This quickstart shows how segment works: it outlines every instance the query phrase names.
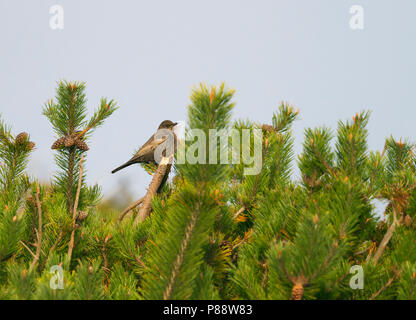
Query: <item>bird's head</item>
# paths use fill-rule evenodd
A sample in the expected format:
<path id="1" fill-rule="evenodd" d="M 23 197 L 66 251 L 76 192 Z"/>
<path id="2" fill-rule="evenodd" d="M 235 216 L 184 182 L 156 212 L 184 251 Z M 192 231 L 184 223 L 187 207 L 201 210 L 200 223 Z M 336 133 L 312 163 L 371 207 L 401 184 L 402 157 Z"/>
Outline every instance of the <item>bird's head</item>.
<path id="1" fill-rule="evenodd" d="M 178 124 L 176 123 L 178 122 L 173 122 L 169 120 L 165 120 L 160 124 L 158 129 L 171 129 Z"/>

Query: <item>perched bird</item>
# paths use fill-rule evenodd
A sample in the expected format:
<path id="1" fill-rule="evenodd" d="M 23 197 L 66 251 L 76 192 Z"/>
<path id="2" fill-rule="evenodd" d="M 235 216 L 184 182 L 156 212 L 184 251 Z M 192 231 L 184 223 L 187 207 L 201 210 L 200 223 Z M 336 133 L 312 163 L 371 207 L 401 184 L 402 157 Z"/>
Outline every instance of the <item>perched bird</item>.
<path id="1" fill-rule="evenodd" d="M 148 140 L 138 151 L 131 159 L 111 172 L 114 173 L 126 167 L 136 163 L 156 163 L 155 158 L 154 152 L 157 147 L 161 144 L 167 140 L 166 136 L 161 138 L 155 139 L 155 134 L 153 134 Z M 158 131 L 162 129 L 171 130 L 173 135 L 174 141 L 174 147 L 176 150 L 176 136 L 172 129 L 178 124 L 169 120 L 165 120 L 158 126 Z"/>

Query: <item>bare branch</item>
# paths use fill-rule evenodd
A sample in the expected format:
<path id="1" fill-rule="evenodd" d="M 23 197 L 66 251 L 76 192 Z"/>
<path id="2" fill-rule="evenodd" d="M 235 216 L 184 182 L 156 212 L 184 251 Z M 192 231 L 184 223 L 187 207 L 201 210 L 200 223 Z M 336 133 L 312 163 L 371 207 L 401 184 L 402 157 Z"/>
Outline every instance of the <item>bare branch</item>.
<path id="1" fill-rule="evenodd" d="M 63 230 L 61 230 L 56 240 L 52 246 L 49 251 L 49 255 L 55 250 L 58 244 L 61 240 L 64 234 Z"/>
<path id="2" fill-rule="evenodd" d="M 31 271 L 34 268 L 39 260 L 41 252 L 42 240 L 42 213 L 41 204 L 39 199 L 39 195 L 40 191 L 38 186 L 37 189 L 35 196 L 37 208 L 38 216 L 38 229 L 36 233 L 37 236 L 36 251 L 34 258 L 30 267 Z"/>
<path id="3" fill-rule="evenodd" d="M 246 207 L 245 209 L 245 206 L 243 206 L 234 214 L 233 219 L 235 219 L 241 214 L 245 211 Z"/>
<path id="4" fill-rule="evenodd" d="M 392 277 L 388 280 L 386 284 L 370 297 L 369 300 L 373 300 L 378 296 L 386 289 L 391 285 L 394 280 L 400 276 L 403 270 L 401 268 L 400 270 L 394 271 L 394 273 Z"/>
<path id="5" fill-rule="evenodd" d="M 393 204 L 393 220 L 392 224 L 391 224 L 379 245 L 373 258 L 374 263 L 376 264 L 382 255 L 392 236 L 395 230 L 396 226 L 400 224 L 397 218 L 396 211 Z"/>
<path id="6" fill-rule="evenodd" d="M 20 243 L 28 250 L 31 255 L 35 258 L 35 255 L 32 251 L 24 242 L 20 240 Z"/>
<path id="7" fill-rule="evenodd" d="M 166 175 L 171 166 L 170 161 L 171 158 L 164 157 L 159 164 L 157 169 L 154 175 L 145 197 L 143 201 L 143 204 L 138 214 L 135 219 L 134 224 L 136 225 L 140 222 L 144 221 L 145 218 L 149 215 L 151 208 L 151 202 L 153 197 L 157 192 Z"/>
<path id="8" fill-rule="evenodd" d="M 144 201 L 145 197 L 143 197 L 141 198 L 129 206 L 125 209 L 124 210 L 121 214 L 118 219 L 118 223 L 120 223 L 128 212 L 129 212 L 139 205 Z"/>

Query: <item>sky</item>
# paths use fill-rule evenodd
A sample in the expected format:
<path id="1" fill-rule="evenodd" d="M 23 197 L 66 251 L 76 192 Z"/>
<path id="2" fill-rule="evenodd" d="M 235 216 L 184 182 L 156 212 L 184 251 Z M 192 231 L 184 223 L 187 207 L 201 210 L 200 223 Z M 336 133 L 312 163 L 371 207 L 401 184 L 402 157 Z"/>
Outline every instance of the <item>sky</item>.
<path id="1" fill-rule="evenodd" d="M 269 123 L 280 102 L 287 101 L 300 110 L 300 120 L 294 124 L 295 150 L 299 155 L 305 128 L 325 125 L 336 130 L 337 120 L 347 120 L 360 110 L 371 110 L 368 142 L 371 150 L 382 150 L 386 138 L 391 134 L 396 138 L 405 137 L 415 141 L 416 99 L 415 95 L 416 55 L 416 1 L 412 0 L 237 0 L 163 0 L 144 1 L 62 0 L 0 0 L 0 112 L 4 121 L 12 126 L 14 133 L 28 131 L 37 147 L 31 158 L 28 170 L 34 178 L 48 182 L 56 170 L 51 145 L 56 138 L 47 120 L 41 113 L 45 102 L 54 96 L 57 80 L 85 81 L 87 86 L 88 109 L 91 116 L 102 96 L 117 100 L 120 107 L 94 134 L 90 144 L 86 166 L 89 184 L 100 183 L 106 198 L 118 194 L 122 185 L 137 199 L 143 195 L 151 178 L 142 168 L 134 165 L 113 175 L 109 172 L 130 158 L 132 154 L 157 128 L 162 120 L 184 121 L 192 87 L 200 83 L 219 84 L 224 81 L 228 87 L 236 89 L 233 119 L 248 119 L 261 123 Z M 64 29 L 51 29 L 49 7 L 60 4 L 64 13 Z M 352 29 L 350 7 L 357 4 L 363 8 L 363 29 Z"/>

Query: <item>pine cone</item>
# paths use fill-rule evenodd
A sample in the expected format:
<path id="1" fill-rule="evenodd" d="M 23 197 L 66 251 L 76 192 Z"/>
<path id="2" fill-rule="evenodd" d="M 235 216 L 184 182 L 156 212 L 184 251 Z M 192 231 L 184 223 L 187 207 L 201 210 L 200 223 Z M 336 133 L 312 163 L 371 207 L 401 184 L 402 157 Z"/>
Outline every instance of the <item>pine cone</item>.
<path id="1" fill-rule="evenodd" d="M 64 141 L 64 145 L 65 147 L 69 147 L 73 146 L 75 142 L 75 138 L 73 134 L 66 136 Z"/>
<path id="2" fill-rule="evenodd" d="M 22 132 L 18 134 L 15 138 L 15 142 L 16 144 L 20 144 L 20 145 L 26 142 L 27 142 L 28 138 L 28 134 L 26 132 Z"/>
<path id="3" fill-rule="evenodd" d="M 34 149 L 35 145 L 35 143 L 31 141 L 30 140 L 28 144 L 27 144 L 25 149 L 26 151 L 30 151 Z"/>
<path id="4" fill-rule="evenodd" d="M 58 149 L 64 146 L 65 138 L 66 137 L 62 137 L 58 139 L 52 144 L 51 149 Z"/>
<path id="5" fill-rule="evenodd" d="M 270 132 L 275 131 L 274 127 L 270 125 L 266 124 L 263 124 L 262 129 L 263 131 Z"/>
<path id="6" fill-rule="evenodd" d="M 291 293 L 293 301 L 294 300 L 301 300 L 303 296 L 304 290 L 303 284 L 299 282 L 293 286 Z"/>
<path id="7" fill-rule="evenodd" d="M 79 149 L 84 151 L 88 151 L 89 149 L 88 145 L 83 141 L 80 139 L 76 139 L 75 142 L 75 146 Z"/>
<path id="8" fill-rule="evenodd" d="M 77 221 L 80 222 L 86 219 L 88 215 L 88 213 L 83 211 L 79 211 L 77 218 Z"/>

